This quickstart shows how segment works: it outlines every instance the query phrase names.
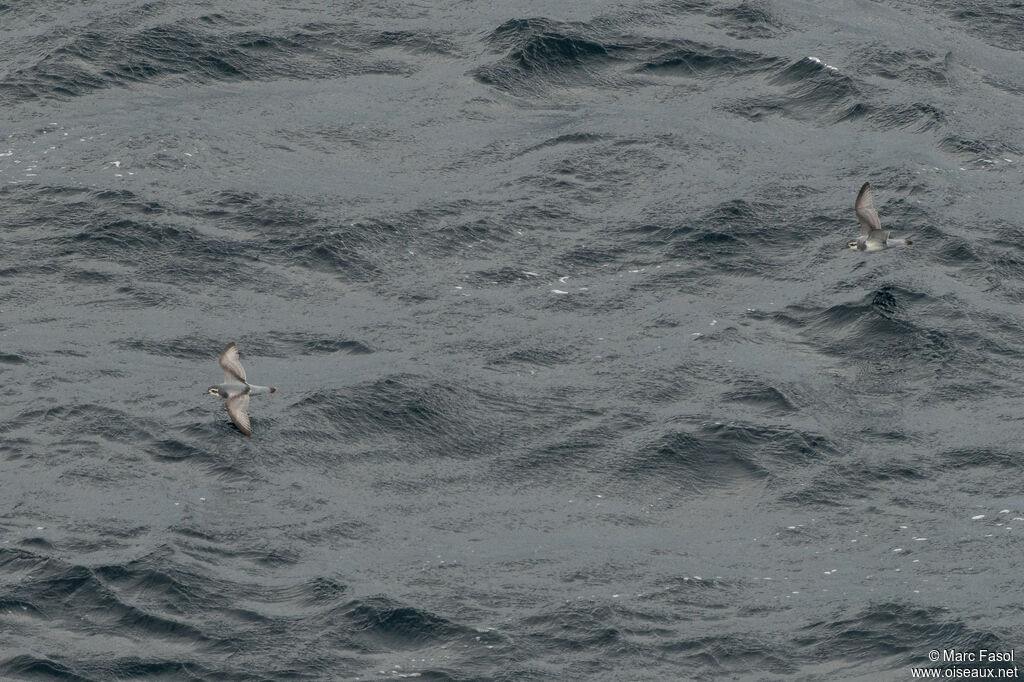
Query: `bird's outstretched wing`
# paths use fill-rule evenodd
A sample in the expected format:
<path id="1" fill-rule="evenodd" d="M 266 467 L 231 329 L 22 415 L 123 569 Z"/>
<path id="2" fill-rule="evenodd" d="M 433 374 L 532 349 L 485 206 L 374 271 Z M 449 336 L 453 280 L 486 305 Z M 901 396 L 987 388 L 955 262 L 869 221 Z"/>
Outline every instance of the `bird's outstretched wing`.
<path id="1" fill-rule="evenodd" d="M 237 348 L 235 342 L 229 342 L 222 350 L 218 362 L 224 373 L 225 380 L 229 381 L 233 380 L 242 382 L 246 382 L 246 373 L 240 361 Z"/>
<path id="2" fill-rule="evenodd" d="M 251 436 L 252 432 L 248 410 L 250 398 L 247 391 L 235 395 L 228 398 L 225 402 L 227 410 L 232 421 L 241 432 L 247 436 Z"/>
<path id="3" fill-rule="evenodd" d="M 891 230 L 878 229 L 880 230 L 871 230 L 866 237 L 866 243 L 869 245 L 877 245 L 882 247 L 886 246 Z"/>
<path id="4" fill-rule="evenodd" d="M 870 240 L 872 232 L 878 231 L 882 231 L 880 220 L 877 212 L 875 208 L 869 183 L 865 182 L 862 186 L 857 196 L 855 203 L 855 213 L 861 228 L 861 233 L 868 236 Z"/>

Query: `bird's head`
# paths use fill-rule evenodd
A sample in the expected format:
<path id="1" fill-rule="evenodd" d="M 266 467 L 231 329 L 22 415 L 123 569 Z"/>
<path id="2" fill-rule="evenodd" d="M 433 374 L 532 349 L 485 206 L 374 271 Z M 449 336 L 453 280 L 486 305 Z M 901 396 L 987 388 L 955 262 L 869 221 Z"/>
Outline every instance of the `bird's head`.
<path id="1" fill-rule="evenodd" d="M 214 395 L 220 397 L 220 392 L 219 388 L 215 385 L 213 386 L 212 386 L 208 389 L 207 394 Z"/>

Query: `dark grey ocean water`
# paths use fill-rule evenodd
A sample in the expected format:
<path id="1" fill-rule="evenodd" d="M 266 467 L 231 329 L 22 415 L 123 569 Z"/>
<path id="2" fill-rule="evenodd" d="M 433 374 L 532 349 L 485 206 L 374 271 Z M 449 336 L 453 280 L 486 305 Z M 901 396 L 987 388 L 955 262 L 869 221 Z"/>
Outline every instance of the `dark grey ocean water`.
<path id="1" fill-rule="evenodd" d="M 917 665 L 957 675 L 1015 670 L 1024 653 L 1024 419 L 1024 8 L 1019 1 L 678 2 L 163 2 L 0 2 L 0 680 L 905 680 Z M 234 339 L 252 380 L 279 388 L 252 401 L 253 437 L 241 436 L 206 387 L 220 379 L 216 353 Z M 865 255 L 844 247 L 859 232 L 852 204 L 862 182 L 871 181 L 883 224 L 916 244 Z M 930 662 L 929 651 L 969 653 L 1014 652 L 1014 662 Z"/>

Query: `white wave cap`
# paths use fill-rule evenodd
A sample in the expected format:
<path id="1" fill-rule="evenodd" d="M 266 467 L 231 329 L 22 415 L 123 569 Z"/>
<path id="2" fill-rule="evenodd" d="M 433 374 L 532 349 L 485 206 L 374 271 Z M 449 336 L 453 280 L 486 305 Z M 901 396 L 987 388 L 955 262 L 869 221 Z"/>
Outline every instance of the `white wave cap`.
<path id="1" fill-rule="evenodd" d="M 833 73 L 837 73 L 840 71 L 836 68 L 824 62 L 818 58 L 810 55 L 807 59 L 813 62 L 822 66 L 827 70 Z"/>

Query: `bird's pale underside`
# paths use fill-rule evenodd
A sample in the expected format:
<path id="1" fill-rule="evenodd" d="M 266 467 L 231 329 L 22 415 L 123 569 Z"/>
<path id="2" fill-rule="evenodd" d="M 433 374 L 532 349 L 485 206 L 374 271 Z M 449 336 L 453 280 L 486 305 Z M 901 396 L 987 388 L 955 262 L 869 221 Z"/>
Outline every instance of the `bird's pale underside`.
<path id="1" fill-rule="evenodd" d="M 218 362 L 224 374 L 224 382 L 210 387 L 207 393 L 217 395 L 225 400 L 225 405 L 231 420 L 244 435 L 251 436 L 252 432 L 248 411 L 251 395 L 276 392 L 276 388 L 256 385 L 248 383 L 245 370 L 241 363 L 235 342 L 230 342 L 221 351 Z"/>

